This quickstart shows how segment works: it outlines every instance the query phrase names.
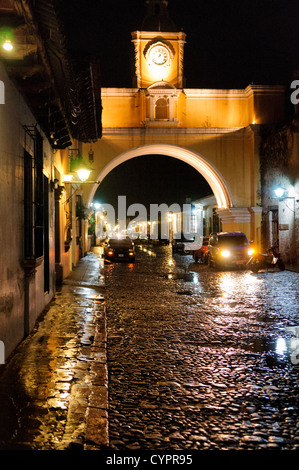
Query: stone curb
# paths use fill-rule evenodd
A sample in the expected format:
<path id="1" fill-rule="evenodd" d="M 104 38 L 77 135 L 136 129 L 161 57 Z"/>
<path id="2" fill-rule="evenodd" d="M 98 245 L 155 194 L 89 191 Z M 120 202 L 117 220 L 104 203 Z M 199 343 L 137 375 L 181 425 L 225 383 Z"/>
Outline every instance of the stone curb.
<path id="1" fill-rule="evenodd" d="M 96 300 L 94 304 L 94 313 L 92 327 L 94 333 L 93 344 L 91 350 L 90 383 L 89 388 L 89 394 L 88 403 L 85 416 L 85 441 L 84 450 L 98 450 L 109 445 L 108 420 L 108 380 L 107 357 L 107 339 L 106 316 L 106 306 L 104 300 Z"/>
<path id="2" fill-rule="evenodd" d="M 79 356 L 76 366 L 77 371 L 86 370 L 85 380 L 72 385 L 71 392 L 71 397 L 69 405 L 64 435 L 56 450 L 74 449 L 95 450 L 106 449 L 109 443 L 108 422 L 108 381 L 107 358 L 106 307 L 103 297 L 101 300 L 95 300 L 92 313 L 84 326 L 84 334 L 80 342 L 84 344 L 84 355 Z"/>

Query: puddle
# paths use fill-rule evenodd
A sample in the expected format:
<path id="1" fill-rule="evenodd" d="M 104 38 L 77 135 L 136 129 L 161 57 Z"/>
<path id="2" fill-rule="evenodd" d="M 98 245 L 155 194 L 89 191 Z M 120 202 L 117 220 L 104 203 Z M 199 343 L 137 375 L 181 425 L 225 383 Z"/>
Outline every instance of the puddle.
<path id="1" fill-rule="evenodd" d="M 177 291 L 176 294 L 181 295 L 192 295 L 193 293 L 194 292 L 187 290 L 183 290 L 185 291 Z"/>
<path id="2" fill-rule="evenodd" d="M 288 364 L 299 365 L 299 327 L 288 327 L 282 331 L 280 335 L 275 338 L 270 339 L 260 338 L 254 340 L 244 347 L 245 350 L 260 353 L 266 353 L 266 360 L 268 365 L 273 366 L 284 366 Z"/>
<path id="3" fill-rule="evenodd" d="M 86 287 L 77 286 L 73 288 L 73 293 L 77 294 L 84 295 L 91 299 L 96 299 L 97 297 L 101 298 L 104 297 L 100 294 L 99 293 L 97 289 Z"/>

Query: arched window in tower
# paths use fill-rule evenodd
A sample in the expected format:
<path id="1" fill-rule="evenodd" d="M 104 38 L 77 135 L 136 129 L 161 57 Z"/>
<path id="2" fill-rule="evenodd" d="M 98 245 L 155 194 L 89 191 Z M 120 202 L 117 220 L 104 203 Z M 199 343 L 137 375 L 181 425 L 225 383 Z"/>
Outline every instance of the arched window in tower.
<path id="1" fill-rule="evenodd" d="M 169 118 L 169 104 L 168 99 L 164 98 L 160 98 L 156 101 L 155 108 L 155 119 L 160 120 L 168 120 Z"/>

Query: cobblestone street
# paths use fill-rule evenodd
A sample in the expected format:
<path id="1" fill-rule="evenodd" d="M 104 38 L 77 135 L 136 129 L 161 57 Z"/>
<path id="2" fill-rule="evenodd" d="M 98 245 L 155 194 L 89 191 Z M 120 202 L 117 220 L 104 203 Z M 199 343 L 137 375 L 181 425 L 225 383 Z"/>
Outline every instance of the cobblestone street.
<path id="1" fill-rule="evenodd" d="M 109 451 L 176 451 L 241 449 L 246 450 L 299 450 L 298 395 L 298 352 L 290 328 L 298 326 L 298 272 L 280 272 L 218 271 L 193 262 L 191 256 L 172 255 L 170 247 L 137 246 L 136 263 L 104 263 L 98 250 L 84 258 L 64 284 L 30 336 L 23 341 L 0 376 L 1 424 L 0 437 L 1 449 L 33 450 L 98 449 Z"/>
<path id="2" fill-rule="evenodd" d="M 153 251 L 147 247 L 141 250 L 135 265 L 116 264 L 106 267 L 108 334 L 109 407 L 110 445 L 112 449 L 180 450 L 195 449 L 299 449 L 298 398 L 298 367 L 292 364 L 287 327 L 298 325 L 298 274 L 286 271 L 253 274 L 248 271 L 217 271 L 193 262 L 191 256 L 171 255 L 171 247 L 161 247 Z"/>

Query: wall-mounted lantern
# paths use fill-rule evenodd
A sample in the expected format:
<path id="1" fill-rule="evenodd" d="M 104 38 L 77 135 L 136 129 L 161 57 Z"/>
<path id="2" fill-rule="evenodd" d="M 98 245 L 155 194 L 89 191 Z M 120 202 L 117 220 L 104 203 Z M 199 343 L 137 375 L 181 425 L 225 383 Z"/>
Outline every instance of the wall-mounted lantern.
<path id="1" fill-rule="evenodd" d="M 294 199 L 294 195 L 289 194 L 292 193 L 294 194 L 293 191 L 290 192 L 286 189 L 281 186 L 276 186 L 273 191 L 276 198 L 280 200 L 289 199 Z"/>
<path id="2" fill-rule="evenodd" d="M 12 29 L 7 27 L 3 27 L 1 28 L 0 29 L 0 45 L 3 50 L 7 52 L 11 52 L 13 50 L 14 44 L 13 45 L 14 38 L 14 34 Z"/>
<path id="3" fill-rule="evenodd" d="M 65 175 L 64 176 L 64 183 L 71 183 L 75 184 L 88 183 L 100 183 L 97 181 L 87 181 L 93 168 L 91 168 L 90 163 L 85 161 L 82 156 L 78 151 L 78 149 L 70 149 L 70 173 Z M 75 172 L 80 180 L 74 180 L 74 174 Z M 76 155 L 74 158 L 73 153 L 75 151 L 77 151 Z"/>
<path id="4" fill-rule="evenodd" d="M 287 197 L 287 190 L 284 188 L 280 186 L 278 186 L 273 190 L 276 198 L 281 199 L 285 197 Z"/>

